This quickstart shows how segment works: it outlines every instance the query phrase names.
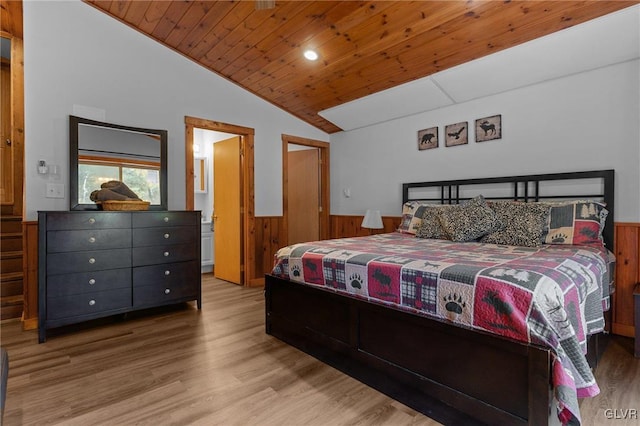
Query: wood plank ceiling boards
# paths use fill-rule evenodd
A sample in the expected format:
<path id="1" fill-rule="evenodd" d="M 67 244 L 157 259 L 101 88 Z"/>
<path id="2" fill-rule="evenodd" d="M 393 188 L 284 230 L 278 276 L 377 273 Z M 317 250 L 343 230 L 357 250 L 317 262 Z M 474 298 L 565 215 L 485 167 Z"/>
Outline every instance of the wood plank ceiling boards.
<path id="1" fill-rule="evenodd" d="M 638 1 L 325 1 L 276 1 L 273 6 L 268 2 L 238 1 L 110 1 L 86 0 L 86 2 L 264 99 L 328 133 L 337 132 L 344 129 L 323 117 L 320 112 L 369 95 L 429 76 L 456 66 L 635 5 Z M 319 59 L 313 62 L 304 59 L 302 54 L 308 47 L 318 51 Z"/>

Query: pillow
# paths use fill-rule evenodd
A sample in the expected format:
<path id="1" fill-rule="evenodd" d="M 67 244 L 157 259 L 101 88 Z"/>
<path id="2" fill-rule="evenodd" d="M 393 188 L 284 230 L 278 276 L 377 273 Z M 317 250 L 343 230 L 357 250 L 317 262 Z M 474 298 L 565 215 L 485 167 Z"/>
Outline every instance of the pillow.
<path id="1" fill-rule="evenodd" d="M 555 203 L 546 203 L 551 207 L 547 227 L 548 231 L 544 236 L 543 242 L 547 244 L 569 244 L 584 245 L 593 244 L 604 245 L 602 234 L 608 213 L 603 202 L 591 200 L 578 200 Z"/>
<path id="2" fill-rule="evenodd" d="M 481 238 L 480 242 L 487 243 L 510 245 L 515 246 L 536 247 L 541 245 L 549 216 L 550 206 L 546 204 L 540 203 L 506 202 L 489 202 L 487 203 L 496 214 L 498 218 L 504 227 L 501 229 L 486 235 Z"/>
<path id="3" fill-rule="evenodd" d="M 414 201 L 410 201 L 403 204 L 402 216 L 402 220 L 398 230 L 398 232 L 416 235 L 422 221 L 422 217 L 427 206 L 426 202 Z"/>
<path id="4" fill-rule="evenodd" d="M 442 227 L 452 241 L 462 242 L 475 240 L 490 232 L 494 232 L 502 228 L 502 224 L 497 217 L 496 213 L 487 205 L 482 195 L 480 195 L 459 205 L 453 205 L 446 209 L 439 210 L 438 213 L 439 220 Z"/>
<path id="5" fill-rule="evenodd" d="M 440 223 L 438 212 L 440 210 L 452 207 L 451 205 L 431 205 L 425 207 L 421 223 L 416 234 L 416 237 L 421 238 L 448 239 L 448 235 Z"/>

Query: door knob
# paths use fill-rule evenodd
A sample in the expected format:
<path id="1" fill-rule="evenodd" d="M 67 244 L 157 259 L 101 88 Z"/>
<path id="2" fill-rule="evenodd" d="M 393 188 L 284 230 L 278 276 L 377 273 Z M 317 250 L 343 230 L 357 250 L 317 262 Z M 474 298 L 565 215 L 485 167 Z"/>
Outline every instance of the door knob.
<path id="1" fill-rule="evenodd" d="M 5 141 L 5 142 L 7 146 L 11 146 L 12 144 L 11 140 L 7 138 Z"/>

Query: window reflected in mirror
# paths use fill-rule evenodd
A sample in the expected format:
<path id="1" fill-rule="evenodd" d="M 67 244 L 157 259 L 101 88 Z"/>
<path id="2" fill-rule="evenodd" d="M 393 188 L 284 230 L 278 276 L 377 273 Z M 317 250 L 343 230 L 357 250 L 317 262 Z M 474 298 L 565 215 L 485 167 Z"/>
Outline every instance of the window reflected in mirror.
<path id="1" fill-rule="evenodd" d="M 152 202 L 150 204 L 160 204 L 160 168 L 158 163 L 156 166 L 130 165 L 125 165 L 121 161 L 112 163 L 102 161 L 98 162 L 79 157 L 78 172 L 78 194 L 79 198 L 78 202 L 82 204 L 88 204 L 92 203 L 90 195 L 96 188 L 100 188 L 103 183 L 114 180 L 120 181 L 124 183 L 143 200 Z"/>

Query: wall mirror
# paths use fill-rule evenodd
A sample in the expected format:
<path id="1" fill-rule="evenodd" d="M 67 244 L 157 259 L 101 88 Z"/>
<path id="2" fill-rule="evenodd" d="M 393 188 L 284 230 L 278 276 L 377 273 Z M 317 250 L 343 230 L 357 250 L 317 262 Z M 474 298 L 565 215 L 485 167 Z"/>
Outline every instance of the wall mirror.
<path id="1" fill-rule="evenodd" d="M 150 202 L 149 210 L 167 210 L 167 131 L 132 127 L 96 121 L 70 115 L 70 210 L 96 210 L 100 207 L 90 199 L 91 192 L 100 188 L 102 183 L 113 180 L 122 181 L 143 200 Z"/>

